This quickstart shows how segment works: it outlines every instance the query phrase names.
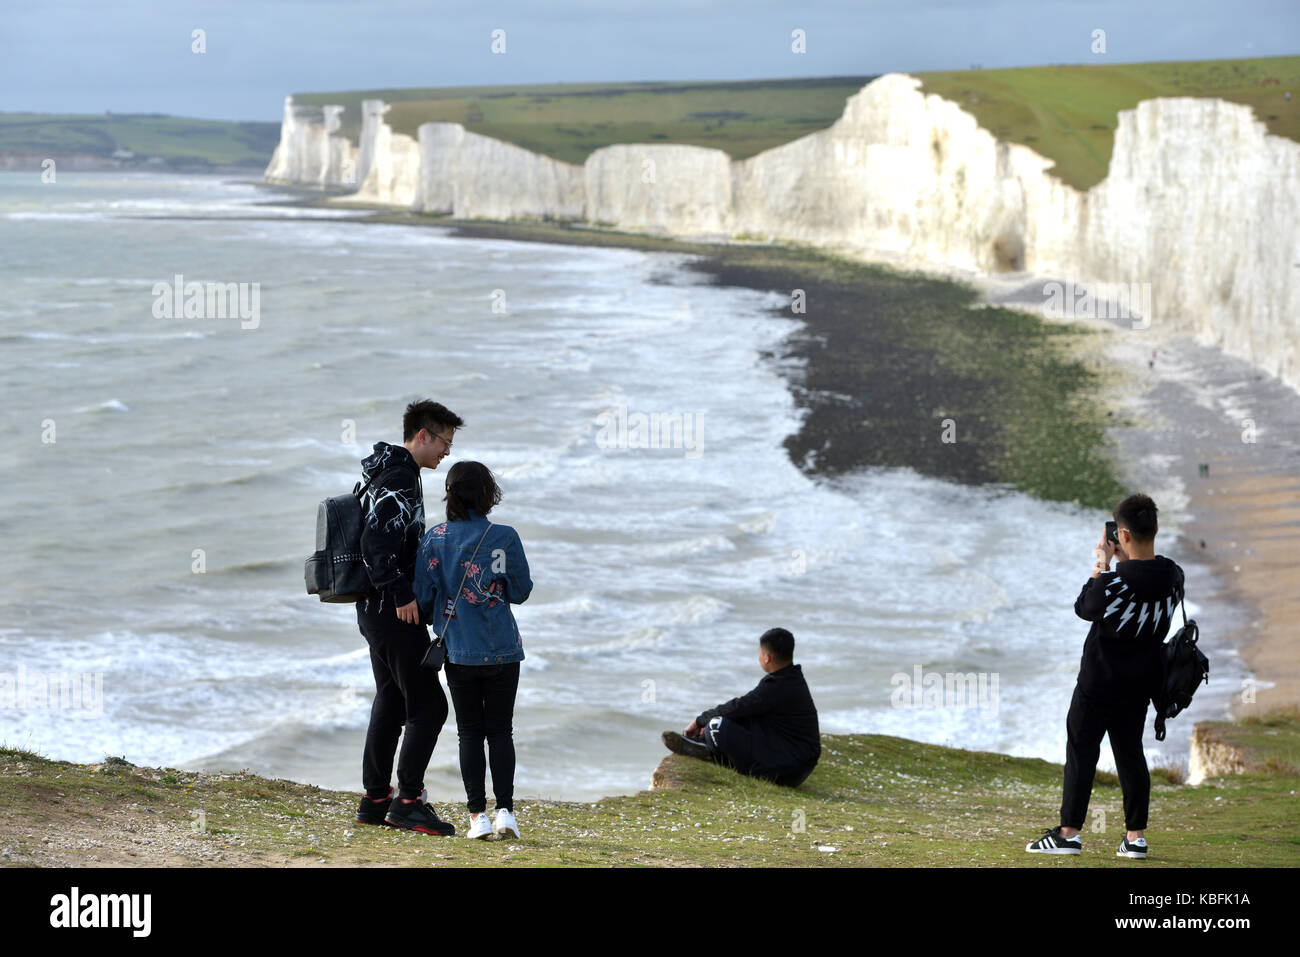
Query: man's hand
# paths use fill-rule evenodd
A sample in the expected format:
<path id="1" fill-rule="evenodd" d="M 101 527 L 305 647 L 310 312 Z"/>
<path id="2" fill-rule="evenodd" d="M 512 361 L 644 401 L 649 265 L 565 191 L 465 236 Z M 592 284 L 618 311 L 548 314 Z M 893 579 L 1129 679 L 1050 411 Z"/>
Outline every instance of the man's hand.
<path id="1" fill-rule="evenodd" d="M 702 730 L 697 724 L 695 719 L 694 718 L 684 730 L 683 735 L 689 738 L 696 739 L 702 737 Z"/>
<path id="2" fill-rule="evenodd" d="M 417 600 L 412 600 L 411 602 L 396 609 L 397 617 L 404 622 L 410 624 L 420 624 L 420 614 Z"/>
<path id="3" fill-rule="evenodd" d="M 1091 577 L 1095 578 L 1101 573 L 1109 570 L 1110 563 L 1115 554 L 1116 546 L 1111 543 L 1103 532 L 1102 538 L 1094 550 L 1095 563 L 1093 573 Z"/>

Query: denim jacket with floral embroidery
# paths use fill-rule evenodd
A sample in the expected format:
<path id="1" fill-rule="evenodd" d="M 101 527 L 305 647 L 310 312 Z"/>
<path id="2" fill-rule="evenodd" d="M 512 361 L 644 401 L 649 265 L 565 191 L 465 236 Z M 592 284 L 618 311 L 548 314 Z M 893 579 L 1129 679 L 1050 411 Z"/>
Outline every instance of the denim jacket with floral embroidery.
<path id="1" fill-rule="evenodd" d="M 520 537 L 513 527 L 489 523 L 489 519 L 471 509 L 468 520 L 447 521 L 430 527 L 420 542 L 415 564 L 415 593 L 423 623 L 431 625 L 434 638 L 446 629 L 447 660 L 458 665 L 493 665 L 521 661 L 524 657 L 520 632 L 509 605 L 525 602 L 533 587 Z M 465 580 L 448 626 L 446 617 L 463 576 Z M 479 549 L 470 563 L 476 544 Z"/>

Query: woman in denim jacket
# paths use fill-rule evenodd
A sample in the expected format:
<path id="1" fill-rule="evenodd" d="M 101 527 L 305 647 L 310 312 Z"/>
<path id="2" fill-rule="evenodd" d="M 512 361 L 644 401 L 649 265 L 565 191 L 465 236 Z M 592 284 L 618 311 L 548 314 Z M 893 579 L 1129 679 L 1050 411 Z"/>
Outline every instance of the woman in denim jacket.
<path id="1" fill-rule="evenodd" d="M 503 496 L 491 472 L 481 463 L 463 460 L 452 467 L 446 477 L 446 522 L 429 528 L 420 544 L 415 565 L 415 592 L 423 622 L 431 625 L 434 635 L 445 634 L 447 681 L 456 715 L 460 765 L 471 819 L 469 838 L 520 837 L 513 812 L 513 782 L 515 767 L 512 720 L 523 650 L 519 631 L 509 605 L 525 602 L 533 587 L 520 537 L 512 526 L 491 524 L 486 516 Z M 486 815 L 484 743 L 486 738 L 497 812 L 495 823 Z"/>

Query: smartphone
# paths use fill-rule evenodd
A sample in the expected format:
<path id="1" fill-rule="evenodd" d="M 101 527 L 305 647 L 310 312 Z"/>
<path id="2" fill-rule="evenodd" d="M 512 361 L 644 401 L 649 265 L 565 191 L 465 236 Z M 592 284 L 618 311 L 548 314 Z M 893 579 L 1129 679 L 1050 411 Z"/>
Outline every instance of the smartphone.
<path id="1" fill-rule="evenodd" d="M 1105 522 L 1105 536 L 1107 541 L 1118 546 L 1117 528 L 1117 524 L 1114 520 Z"/>

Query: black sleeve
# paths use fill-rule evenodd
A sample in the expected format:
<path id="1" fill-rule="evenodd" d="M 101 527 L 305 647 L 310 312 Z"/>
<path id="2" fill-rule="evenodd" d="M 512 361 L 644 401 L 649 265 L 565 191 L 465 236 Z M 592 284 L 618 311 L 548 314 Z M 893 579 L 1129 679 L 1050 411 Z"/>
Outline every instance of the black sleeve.
<path id="1" fill-rule="evenodd" d="M 1095 578 L 1090 578 L 1083 587 L 1075 603 L 1074 609 L 1077 616 L 1085 621 L 1096 621 L 1103 617 L 1107 606 L 1106 589 L 1109 583 L 1113 581 L 1118 574 L 1117 572 L 1103 572 Z"/>
<path id="2" fill-rule="evenodd" d="M 410 523 L 414 520 L 417 491 L 415 477 L 407 468 L 391 468 L 375 480 L 365 498 L 372 504 L 364 518 L 361 539 L 361 550 L 364 565 L 374 589 L 391 594 L 399 608 L 414 600 L 413 583 L 401 568 L 401 556 Z"/>
<path id="3" fill-rule="evenodd" d="M 747 694 L 730 700 L 698 715 L 695 720 L 698 726 L 703 727 L 712 717 L 728 717 L 739 719 L 764 713 L 773 707 L 775 694 L 770 682 L 763 680 Z"/>

